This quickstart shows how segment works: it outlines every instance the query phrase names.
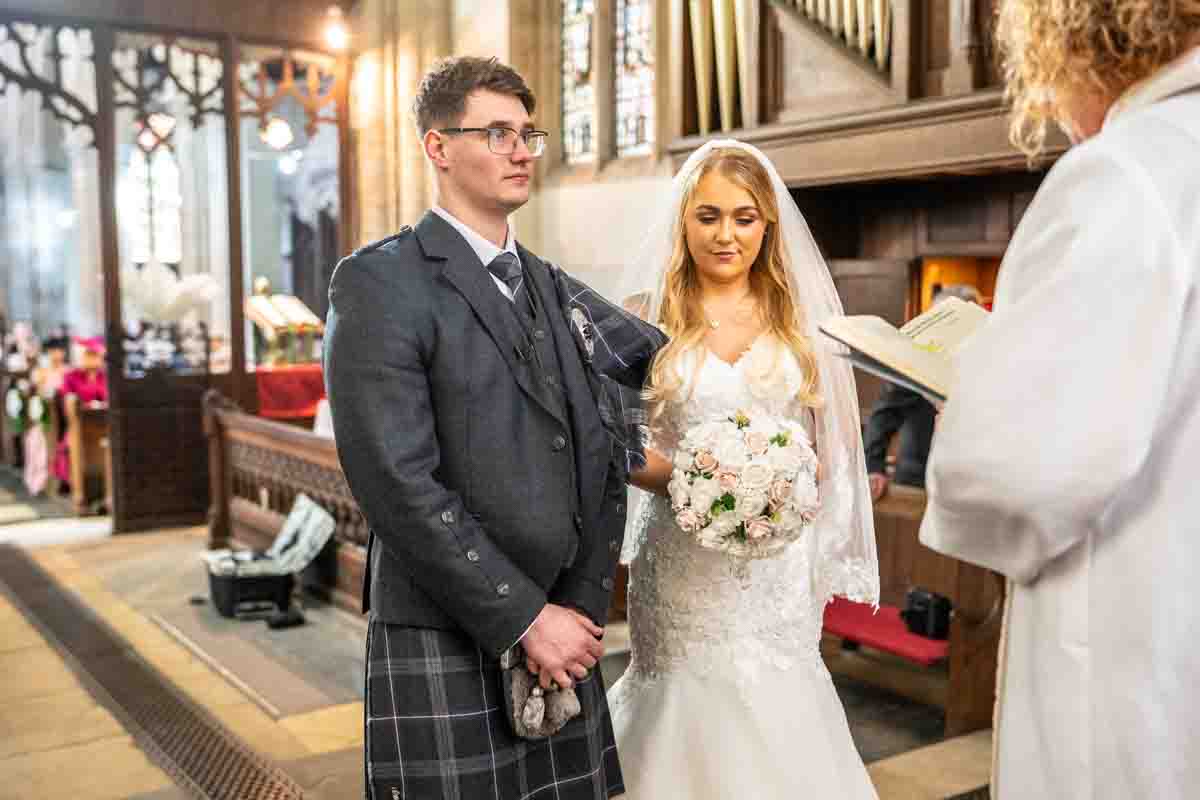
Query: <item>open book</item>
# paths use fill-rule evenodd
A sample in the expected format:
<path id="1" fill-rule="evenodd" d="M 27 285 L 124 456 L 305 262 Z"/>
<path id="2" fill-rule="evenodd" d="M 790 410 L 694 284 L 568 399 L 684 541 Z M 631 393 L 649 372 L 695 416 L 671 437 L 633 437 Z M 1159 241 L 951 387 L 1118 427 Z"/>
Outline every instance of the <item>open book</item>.
<path id="1" fill-rule="evenodd" d="M 877 316 L 846 316 L 830 319 L 820 326 L 821 332 L 849 348 L 848 359 L 858 368 L 915 391 L 936 404 L 944 403 L 953 384 L 955 370 L 954 357 L 971 335 L 980 328 L 990 314 L 980 306 L 951 297 L 944 300 L 898 329 Z"/>

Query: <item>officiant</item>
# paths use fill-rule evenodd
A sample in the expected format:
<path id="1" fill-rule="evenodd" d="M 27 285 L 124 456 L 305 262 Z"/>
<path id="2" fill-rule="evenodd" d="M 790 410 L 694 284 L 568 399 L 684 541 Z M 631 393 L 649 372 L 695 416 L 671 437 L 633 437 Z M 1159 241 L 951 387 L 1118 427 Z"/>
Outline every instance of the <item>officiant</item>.
<path id="1" fill-rule="evenodd" d="M 926 478 L 929 501 L 920 540 L 935 550 L 999 571 L 1010 579 L 997 712 L 993 799 L 1194 798 L 1200 783 L 1200 581 L 1200 495 L 1195 486 L 1195 454 L 1200 448 L 1200 308 L 1195 304 L 1200 253 L 1200 4 L 1170 0 L 1062 0 L 1002 0 L 997 31 L 1014 111 L 1012 138 L 1031 155 L 1038 153 L 1047 124 L 1058 123 L 1075 145 L 1050 171 L 1017 230 L 1001 267 L 992 317 L 961 354 L 957 384 L 938 422 Z"/>

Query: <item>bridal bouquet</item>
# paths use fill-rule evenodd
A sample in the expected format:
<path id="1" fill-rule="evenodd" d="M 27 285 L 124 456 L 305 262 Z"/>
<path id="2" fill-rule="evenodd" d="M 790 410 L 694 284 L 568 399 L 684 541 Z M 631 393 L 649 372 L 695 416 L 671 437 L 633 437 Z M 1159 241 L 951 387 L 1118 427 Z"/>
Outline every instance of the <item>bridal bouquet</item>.
<path id="1" fill-rule="evenodd" d="M 678 527 L 694 536 L 703 547 L 743 558 L 759 558 L 772 555 L 800 537 L 817 515 L 819 503 L 816 479 L 818 460 L 802 428 L 765 416 L 752 418 L 739 410 L 728 418 L 702 423 L 688 431 L 679 445 L 668 490 Z"/>

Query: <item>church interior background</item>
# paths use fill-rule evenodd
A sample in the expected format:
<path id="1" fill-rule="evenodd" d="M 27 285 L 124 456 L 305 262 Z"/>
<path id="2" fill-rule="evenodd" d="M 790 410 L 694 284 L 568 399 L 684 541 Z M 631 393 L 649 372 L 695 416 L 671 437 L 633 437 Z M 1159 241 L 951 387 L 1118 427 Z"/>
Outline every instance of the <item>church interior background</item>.
<path id="1" fill-rule="evenodd" d="M 0 421 L 0 669 L 15 677 L 0 694 L 0 769 L 3 797 L 361 797 L 362 621 L 358 604 L 367 531 L 341 474 L 329 427 L 319 360 L 329 280 L 338 256 L 416 220 L 434 197 L 409 110 L 419 76 L 439 57 L 493 55 L 522 71 L 538 96 L 537 120 L 554 135 L 537 167 L 535 196 L 512 220 L 520 241 L 610 296 L 675 168 L 704 140 L 729 136 L 752 142 L 772 158 L 808 219 L 849 313 L 877 314 L 897 325 L 926 309 L 937 284 L 971 283 L 989 303 L 1004 248 L 1046 169 L 1067 143 L 1055 138 L 1044 161 L 1032 166 L 1007 141 L 1006 111 L 989 42 L 994 0 L 177 0 L 0 0 L 0 391 L 6 402 Z M 896 627 L 861 618 L 828 619 L 822 650 L 847 710 L 856 742 L 882 798 L 986 798 L 1003 582 L 995 574 L 931 552 L 916 541 L 925 492 L 897 486 L 875 508 L 885 609 L 898 610 L 914 586 L 941 593 L 955 606 L 946 639 L 914 645 Z M 229 619 L 200 557 L 211 548 L 270 546 L 302 494 L 324 507 L 337 523 L 328 542 L 285 588 L 267 580 L 257 608 Z M 615 593 L 605 670 L 613 681 L 627 662 L 623 591 Z M 860 374 L 858 385 L 864 420 L 882 385 Z M 62 391 L 71 371 L 104 387 L 89 395 Z M 287 627 L 274 600 L 304 607 L 303 624 Z M 109 775 L 63 766 L 107 762 Z"/>

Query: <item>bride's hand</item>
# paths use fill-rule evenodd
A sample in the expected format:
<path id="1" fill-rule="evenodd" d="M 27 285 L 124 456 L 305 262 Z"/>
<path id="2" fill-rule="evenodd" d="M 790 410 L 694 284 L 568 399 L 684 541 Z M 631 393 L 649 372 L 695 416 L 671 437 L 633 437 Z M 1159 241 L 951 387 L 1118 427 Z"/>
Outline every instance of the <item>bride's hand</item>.
<path id="1" fill-rule="evenodd" d="M 663 496 L 668 496 L 667 485 L 670 481 L 673 468 L 672 462 L 656 451 L 649 448 L 645 449 L 646 463 L 644 467 L 631 473 L 630 482 L 637 488 Z"/>

